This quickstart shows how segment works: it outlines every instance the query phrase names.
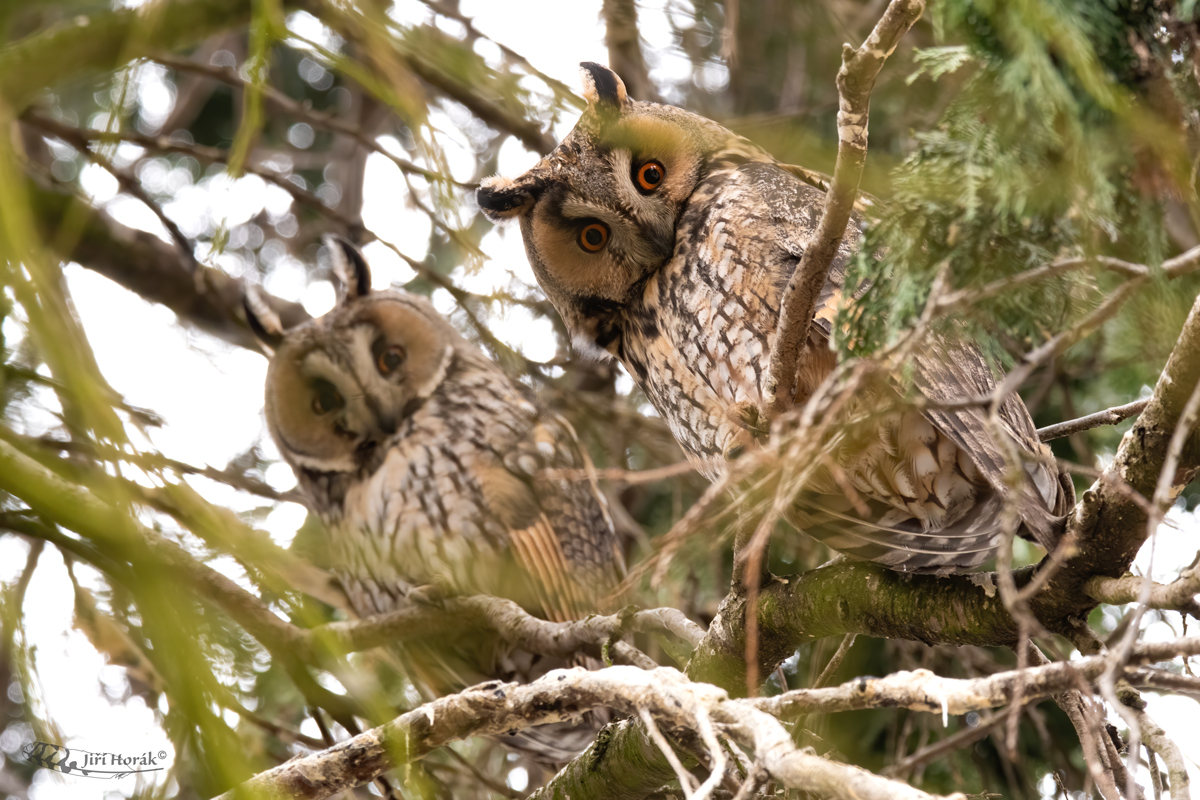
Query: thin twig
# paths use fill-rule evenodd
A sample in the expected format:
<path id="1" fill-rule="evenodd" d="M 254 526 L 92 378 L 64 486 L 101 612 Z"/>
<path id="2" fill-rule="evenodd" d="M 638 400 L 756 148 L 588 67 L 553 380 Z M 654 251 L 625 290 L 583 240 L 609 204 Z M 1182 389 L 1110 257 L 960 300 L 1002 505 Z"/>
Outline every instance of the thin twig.
<path id="1" fill-rule="evenodd" d="M 621 485 L 638 485 L 662 481 L 695 473 L 697 469 L 689 462 L 683 461 L 674 464 L 645 470 L 628 470 L 617 468 L 595 469 L 594 476 L 599 480 Z M 585 481 L 590 479 L 589 471 L 582 469 L 549 469 L 542 472 L 542 476 L 549 480 Z"/>
<path id="2" fill-rule="evenodd" d="M 1148 398 L 1111 408 L 1075 419 L 1044 427 L 1037 430 L 1038 437 L 1042 442 L 1046 442 L 1098 427 L 1117 424 L 1126 419 L 1141 413 L 1149 403 Z"/>
<path id="3" fill-rule="evenodd" d="M 1029 353 L 1022 357 L 1020 361 L 991 394 L 993 404 L 997 405 L 1024 383 L 1036 368 L 1050 359 L 1059 355 L 1090 334 L 1114 316 L 1120 309 L 1145 283 L 1146 278 L 1135 278 L 1123 284 L 1111 294 L 1085 318 L 1071 328 L 1052 337 Z"/>
<path id="4" fill-rule="evenodd" d="M 395 155 L 364 134 L 360 127 L 344 121 L 333 115 L 318 111 L 296 101 L 271 86 L 263 85 L 262 90 L 263 100 L 297 119 L 308 122 L 317 127 L 347 136 L 365 149 L 383 156 L 392 161 L 405 175 L 416 175 L 431 181 L 445 182 L 466 188 L 473 188 L 474 184 L 459 182 L 448 176 L 422 167 Z M 233 68 L 211 66 L 167 54 L 156 55 L 153 60 L 175 70 L 202 75 L 243 90 L 247 83 Z"/>
<path id="5" fill-rule="evenodd" d="M 185 261 L 194 270 L 198 267 L 192 248 L 192 244 L 175 222 L 168 217 L 161 207 L 142 187 L 140 181 L 125 170 L 118 168 L 102 155 L 88 147 L 91 141 L 111 141 L 115 138 L 124 138 L 125 134 L 110 134 L 99 131 L 89 131 L 58 124 L 38 114 L 28 113 L 22 118 L 27 122 L 68 143 L 87 160 L 108 172 L 117 180 L 123 190 L 143 203 L 154 213 L 171 237 Z"/>
<path id="6" fill-rule="evenodd" d="M 837 649 L 811 687 L 817 689 L 827 686 L 856 640 L 857 634 L 852 633 L 845 636 Z"/>
<path id="7" fill-rule="evenodd" d="M 1147 277 L 1151 271 L 1145 266 L 1107 257 L 1085 258 L 1081 257 L 1058 260 L 1008 277 L 995 280 L 977 289 L 962 289 L 949 293 L 938 299 L 935 305 L 935 311 L 938 316 L 946 316 L 1016 288 L 1097 264 L 1130 278 Z"/>
<path id="8" fill-rule="evenodd" d="M 1128 773 L 1127 794 L 1132 796 L 1136 788 L 1136 774 L 1142 734 L 1136 710 L 1119 701 L 1116 692 L 1117 673 L 1123 666 L 1140 632 L 1140 621 L 1146 610 L 1154 588 L 1148 568 L 1138 598 L 1138 604 L 1127 630 L 1113 650 L 1113 661 L 1098 683 L 1103 696 L 1118 712 L 1130 727 L 1130 739 L 1127 766 Z M 1150 565 L 1153 564 L 1155 533 L 1173 498 L 1173 488 L 1177 482 L 1176 475 L 1184 447 L 1200 414 L 1200 382 L 1197 382 L 1184 406 L 1171 437 L 1161 468 L 1152 500 L 1152 509 L 1146 520 L 1147 537 L 1151 542 Z"/>
<path id="9" fill-rule="evenodd" d="M 648 709 L 643 708 L 638 710 L 638 715 L 645 726 L 650 737 L 674 771 L 679 781 L 686 800 L 691 800 L 695 795 L 697 788 L 694 777 L 684 768 L 673 747 L 659 729 Z"/>

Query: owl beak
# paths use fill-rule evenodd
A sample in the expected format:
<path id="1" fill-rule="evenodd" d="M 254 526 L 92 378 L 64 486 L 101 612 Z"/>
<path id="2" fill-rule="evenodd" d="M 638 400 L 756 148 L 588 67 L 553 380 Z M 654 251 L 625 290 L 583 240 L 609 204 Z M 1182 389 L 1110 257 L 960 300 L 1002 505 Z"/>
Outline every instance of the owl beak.
<path id="1" fill-rule="evenodd" d="M 356 449 L 355 456 L 360 466 L 369 461 L 377 446 L 375 439 L 367 437 L 361 442 Z"/>
<path id="2" fill-rule="evenodd" d="M 377 398 L 368 394 L 364 398 L 372 416 L 375 427 L 386 436 L 390 436 L 396 433 L 400 419 L 399 415 L 395 414 L 391 408 L 386 407 L 390 404 L 383 403 Z"/>

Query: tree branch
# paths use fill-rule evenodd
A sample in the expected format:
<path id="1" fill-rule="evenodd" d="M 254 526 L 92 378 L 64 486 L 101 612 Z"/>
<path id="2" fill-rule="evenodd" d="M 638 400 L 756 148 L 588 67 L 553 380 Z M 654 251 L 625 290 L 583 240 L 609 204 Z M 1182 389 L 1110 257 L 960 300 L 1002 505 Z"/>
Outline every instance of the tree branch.
<path id="1" fill-rule="evenodd" d="M 383 772 L 417 758 L 446 743 L 471 736 L 512 732 L 563 720 L 601 705 L 650 717 L 644 726 L 656 730 L 663 724 L 677 731 L 699 733 L 710 754 L 721 747 L 712 734 L 714 721 L 740 744 L 752 749 L 752 758 L 777 782 L 830 798 L 928 798 L 928 794 L 855 768 L 799 752 L 776 717 L 897 706 L 933 713 L 958 714 L 1005 705 L 1019 692 L 1025 700 L 1074 689 L 1080 679 L 1095 680 L 1110 666 L 1112 654 L 1016 671 L 967 680 L 943 679 L 925 670 L 896 673 L 884 678 L 855 680 L 836 688 L 794 691 L 768 699 L 730 700 L 725 692 L 667 668 L 644 671 L 622 666 L 597 671 L 557 670 L 526 686 L 490 682 L 429 703 L 387 724 L 310 757 L 295 760 L 255 777 L 237 790 L 317 800 L 372 779 Z M 1131 661 L 1145 663 L 1200 653 L 1200 637 L 1136 646 Z M 639 729 L 627 721 L 606 730 L 578 763 L 598 764 L 617 741 L 627 742 Z M 564 784 L 572 778 L 575 763 L 531 797 L 540 800 L 570 796 L 579 800 L 597 796 L 594 783 L 567 790 Z M 685 769 L 680 762 L 673 771 L 648 762 L 656 785 Z M 604 798 L 639 796 L 625 787 L 608 785 Z M 723 756 L 710 760 L 717 774 L 725 761 Z M 659 748 L 671 749 L 659 733 Z M 695 796 L 708 796 L 701 786 Z M 716 785 L 712 775 L 704 786 Z M 635 765 L 621 758 L 627 769 Z"/>
<path id="2" fill-rule="evenodd" d="M 658 724 L 679 730 L 714 731 L 714 722 L 724 726 L 725 733 L 753 751 L 756 759 L 773 779 L 784 786 L 804 789 L 820 797 L 850 800 L 928 800 L 932 795 L 854 767 L 825 760 L 797 749 L 786 729 L 775 718 L 745 703 L 730 700 L 716 687 L 693 683 L 676 670 L 664 667 L 649 672 L 629 667 L 614 667 L 590 672 L 582 669 L 557 670 L 528 685 L 492 682 L 432 702 L 313 756 L 296 759 L 261 774 L 218 799 L 227 800 L 253 793 L 257 796 L 320 800 L 417 758 L 444 744 L 471 736 L 506 733 L 568 719 L 598 706 L 608 706 L 626 714 L 650 713 Z M 531 798 L 561 797 L 544 788 Z M 710 751 L 717 736 L 707 736 Z M 579 800 L 593 795 L 572 795 Z M 716 764 L 725 761 L 714 754 Z"/>
<path id="3" fill-rule="evenodd" d="M 308 659 L 316 658 L 326 647 L 343 654 L 400 642 L 416 637 L 436 635 L 444 631 L 449 622 L 493 631 L 506 641 L 530 652 L 542 655 L 567 656 L 611 642 L 618 643 L 621 637 L 633 631 L 673 635 L 694 646 L 703 634 L 699 628 L 675 609 L 663 608 L 606 616 L 593 615 L 583 620 L 555 623 L 535 617 L 510 600 L 487 596 L 448 598 L 437 605 L 419 605 L 362 620 L 329 623 L 302 633 L 293 644 Z M 618 650 L 618 656 L 638 658 L 633 652 Z M 639 666 L 655 666 L 639 660 Z"/>
<path id="4" fill-rule="evenodd" d="M 1042 698 L 1076 688 L 1079 680 L 1096 681 L 1113 661 L 1113 653 L 1019 670 L 1010 670 L 975 679 L 942 678 L 927 670 L 900 671 L 881 678 L 860 678 L 832 688 L 794 690 L 773 697 L 746 700 L 761 710 L 783 718 L 816 713 L 830 713 L 875 708 L 898 707 L 933 713 L 958 715 L 1005 705 L 1017 694 L 1018 682 L 1022 684 L 1020 692 L 1022 700 Z M 1200 638 L 1185 638 L 1172 641 L 1137 645 L 1125 670 L 1131 686 L 1154 682 L 1148 673 L 1134 669 L 1132 665 L 1159 662 L 1182 656 L 1200 654 Z"/>
<path id="5" fill-rule="evenodd" d="M 1153 584 L 1149 596 L 1143 603 L 1149 608 L 1180 611 L 1200 620 L 1200 605 L 1195 598 L 1200 592 L 1200 575 L 1193 566 L 1184 570 L 1176 580 L 1167 585 Z M 1139 602 L 1143 602 L 1140 595 L 1146 583 L 1146 578 L 1130 575 L 1117 578 L 1099 576 L 1091 579 L 1083 586 L 1089 596 L 1098 602 L 1116 605 Z"/>
<path id="6" fill-rule="evenodd" d="M 130 228 L 115 221 L 106 213 L 68 195 L 42 188 L 34 181 L 26 181 L 26 189 L 37 214 L 47 244 L 62 261 L 76 261 L 150 301 L 163 304 L 182 319 L 215 336 L 236 345 L 257 350 L 258 343 L 241 317 L 243 283 L 223 272 L 202 265 L 193 270 L 177 249 L 153 234 Z M 311 319 L 300 304 L 268 296 L 268 301 L 287 328 Z M 70 214 L 79 234 L 69 239 L 59 234 Z"/>
<path id="7" fill-rule="evenodd" d="M 1149 399 L 1143 399 L 1120 406 L 1114 407 L 1082 417 L 1048 426 L 1037 430 L 1037 434 L 1042 443 L 1072 435 L 1076 433 L 1102 426 L 1115 425 L 1122 421 L 1143 411 L 1149 403 Z"/>
<path id="8" fill-rule="evenodd" d="M 1160 472 L 1167 459 L 1170 442 L 1189 398 L 1200 379 L 1200 297 L 1196 300 L 1145 410 L 1123 438 L 1115 458 L 1101 477 L 1083 497 L 1068 522 L 1066 535 L 1076 537 L 1080 550 L 1031 602 L 1030 607 L 1040 621 L 1060 622 L 1088 611 L 1097 603 L 1083 588 L 1093 576 L 1118 577 L 1124 574 L 1147 537 L 1146 510 L 1104 475 L 1113 477 L 1143 497 L 1154 496 Z M 1200 465 L 1200 450 L 1194 430 L 1187 440 L 1180 455 L 1179 467 L 1169 478 L 1176 494 L 1192 479 Z"/>
<path id="9" fill-rule="evenodd" d="M 849 222 L 866 158 L 870 94 L 880 70 L 903 36 L 923 13 L 925 0 L 891 0 L 883 16 L 862 46 L 856 50 L 843 45 L 843 63 L 837 77 L 839 96 L 838 129 L 839 145 L 832 185 L 827 192 L 820 222 L 783 294 L 777 335 L 771 349 L 769 364 L 770 375 L 765 394 L 767 419 L 774 419 L 793 405 L 797 369 L 807 347 L 808 334 L 818 298 Z"/>

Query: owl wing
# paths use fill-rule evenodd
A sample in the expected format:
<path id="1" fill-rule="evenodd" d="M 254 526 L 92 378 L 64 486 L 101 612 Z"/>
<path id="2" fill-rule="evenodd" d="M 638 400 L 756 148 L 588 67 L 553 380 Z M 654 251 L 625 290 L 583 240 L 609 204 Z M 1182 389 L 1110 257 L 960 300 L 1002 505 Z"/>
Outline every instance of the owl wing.
<path id="1" fill-rule="evenodd" d="M 806 179 L 792 170 L 800 170 L 805 175 L 820 175 L 799 167 L 757 162 L 740 166 L 739 171 L 763 205 L 762 214 L 771 220 L 777 246 L 793 259 L 792 269 L 782 270 L 777 277 L 777 296 L 781 297 L 784 289 L 808 242 L 819 226 L 825 196 L 815 179 Z M 826 281 L 819 296 L 814 322 L 828 340 L 832 330 L 832 323 L 842 296 L 847 263 L 858 247 L 858 219 L 855 215 L 851 220 L 831 264 Z"/>
<path id="2" fill-rule="evenodd" d="M 479 477 L 487 508 L 506 527 L 516 565 L 532 580 L 531 588 L 546 618 L 555 621 L 578 619 L 601 610 L 605 597 L 624 576 L 624 562 L 603 495 L 592 479 L 579 480 L 554 476 L 554 471 L 582 471 L 589 465 L 569 423 L 540 408 L 531 429 L 497 428 L 496 437 L 505 440 L 498 462 L 485 469 Z"/>
<path id="3" fill-rule="evenodd" d="M 924 412 L 923 417 L 937 429 L 937 437 L 951 441 L 959 451 L 968 455 L 976 472 L 970 479 L 987 486 L 978 492 L 971 513 L 941 528 L 925 531 L 911 520 L 899 520 L 896 513 L 867 495 L 865 499 L 871 513 L 865 517 L 851 504 L 809 497 L 797 514 L 804 529 L 836 548 L 901 568 L 942 570 L 975 566 L 985 560 L 998 543 L 998 516 L 1011 495 L 1004 472 L 1009 459 L 990 431 L 984 407 Z M 1027 478 L 1015 496 L 1023 523 L 1021 533 L 1049 549 L 1057 542 L 1063 516 L 1073 504 L 1073 489 L 1045 459 L 1049 449 L 1038 440 L 1030 415 L 1018 396 L 1008 396 L 1000 411 L 1001 430 L 1023 451 L 1041 459 L 1022 462 Z M 818 225 L 825 195 L 810 179 L 785 166 L 750 164 L 740 168 L 766 206 L 767 215 L 776 225 L 779 246 L 798 262 Z M 934 403 L 947 403 L 992 392 L 996 380 L 976 347 L 939 340 L 914 355 L 918 389 Z M 813 330 L 827 343 L 838 304 L 842 302 L 846 266 L 859 245 L 857 218 L 852 218 L 832 263 L 817 304 Z M 942 472 L 965 481 L 966 477 L 956 465 L 947 464 Z M 921 454 L 897 453 L 899 461 L 912 461 Z M 780 275 L 779 293 L 792 274 Z M 897 450 L 897 442 L 887 442 L 883 449 Z"/>
<path id="4" fill-rule="evenodd" d="M 1050 551 L 1056 545 L 1060 534 L 1062 518 L 1074 504 L 1074 490 L 1069 480 L 1062 480 L 1050 457 L 1050 448 L 1040 441 L 1030 414 L 1021 399 L 1014 393 L 1006 398 L 999 411 L 999 429 L 1029 458 L 1021 460 L 1025 477 L 1013 498 L 1005 474 L 1009 459 L 989 429 L 986 407 L 926 411 L 925 416 L 970 456 L 982 475 L 1004 500 L 1017 502 L 1024 529 L 1022 533 Z M 920 349 L 913 358 L 917 373 L 917 386 L 923 395 L 935 403 L 946 404 L 968 397 L 990 395 L 996 388 L 996 378 L 976 347 L 953 345 L 937 338 L 930 347 Z"/>

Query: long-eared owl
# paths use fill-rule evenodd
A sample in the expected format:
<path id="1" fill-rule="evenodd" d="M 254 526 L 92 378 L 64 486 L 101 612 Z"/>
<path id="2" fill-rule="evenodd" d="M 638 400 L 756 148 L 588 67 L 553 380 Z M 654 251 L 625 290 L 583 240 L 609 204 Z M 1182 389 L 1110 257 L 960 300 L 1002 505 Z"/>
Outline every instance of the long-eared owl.
<path id="1" fill-rule="evenodd" d="M 271 435 L 328 530 L 331 564 L 358 615 L 369 616 L 403 608 L 415 588 L 437 587 L 435 594 L 486 594 L 515 600 L 531 613 L 555 621 L 577 619 L 599 611 L 624 574 L 624 563 L 605 501 L 593 480 L 572 478 L 562 471 L 591 475 L 587 458 L 568 423 L 542 406 L 530 389 L 516 382 L 463 337 L 422 297 L 399 291 L 371 291 L 368 266 L 350 243 L 329 239 L 341 287 L 338 305 L 326 315 L 284 332 L 253 297 L 247 297 L 247 317 L 273 355 L 267 373 L 265 414 Z M 538 659 L 497 642 L 481 645 L 480 634 L 449 631 L 438 639 L 458 654 L 450 674 L 412 676 L 433 693 L 445 693 L 486 679 L 527 680 L 565 663 Z M 559 761 L 574 755 L 570 744 L 546 760 Z M 474 663 L 459 663 L 468 650 Z"/>
<path id="2" fill-rule="evenodd" d="M 598 64 L 584 63 L 582 72 L 588 106 L 574 129 L 554 151 L 519 178 L 490 177 L 476 193 L 480 207 L 493 221 L 517 217 L 535 275 L 583 352 L 616 357 L 633 376 L 701 473 L 715 480 L 747 440 L 741 409 L 762 407 L 771 347 L 776 337 L 781 295 L 820 219 L 824 193 L 757 146 L 708 119 L 677 108 L 629 99 L 619 76 Z M 1003 430 L 1026 454 L 1022 487 L 1010 490 L 1005 474 L 1010 459 L 990 432 L 983 409 L 887 413 L 831 453 L 834 468 L 821 468 L 792 506 L 789 517 L 807 533 L 848 554 L 903 570 L 948 572 L 976 567 L 993 555 L 1003 535 L 999 513 L 1006 499 L 1015 502 L 1021 516 L 1020 534 L 1052 548 L 1074 493 L 1048 461 L 1021 398 L 1011 395 L 1000 410 Z M 994 376 L 974 347 L 939 343 L 914 356 L 917 388 L 935 405 L 988 393 L 996 385 Z M 796 403 L 804 403 L 837 364 L 829 342 L 836 305 L 843 301 L 844 266 L 861 240 L 854 220 L 847 229 L 821 295 L 805 361 L 798 366 Z"/>

